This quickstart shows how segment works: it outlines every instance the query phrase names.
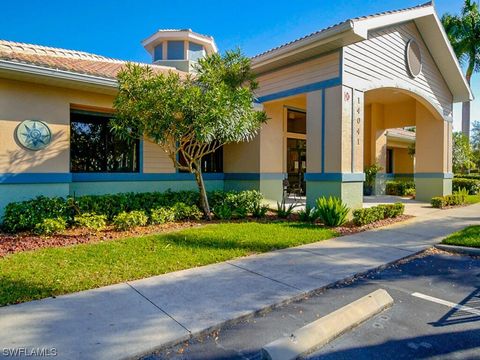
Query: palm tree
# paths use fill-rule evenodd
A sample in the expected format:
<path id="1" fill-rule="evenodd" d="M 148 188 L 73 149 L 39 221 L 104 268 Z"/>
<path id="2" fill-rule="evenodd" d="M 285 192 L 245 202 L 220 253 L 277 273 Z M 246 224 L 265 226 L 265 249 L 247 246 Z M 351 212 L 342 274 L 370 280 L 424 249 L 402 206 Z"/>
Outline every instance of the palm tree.
<path id="1" fill-rule="evenodd" d="M 480 15 L 477 3 L 471 0 L 465 0 L 460 16 L 447 13 L 442 16 L 442 22 L 454 50 L 462 66 L 467 66 L 465 76 L 470 87 L 471 78 L 474 73 L 480 71 Z M 462 105 L 462 133 L 469 138 L 470 130 L 470 102 L 464 102 Z"/>

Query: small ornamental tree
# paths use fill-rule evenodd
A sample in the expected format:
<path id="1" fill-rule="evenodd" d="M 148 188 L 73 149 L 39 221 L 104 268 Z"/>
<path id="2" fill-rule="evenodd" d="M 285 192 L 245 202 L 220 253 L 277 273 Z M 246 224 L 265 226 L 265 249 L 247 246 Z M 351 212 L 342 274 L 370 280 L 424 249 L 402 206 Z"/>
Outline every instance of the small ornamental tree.
<path id="1" fill-rule="evenodd" d="M 147 138 L 160 146 L 168 155 L 177 169 L 194 173 L 200 194 L 200 203 L 207 218 L 211 218 L 208 200 L 202 173 L 201 162 L 203 157 L 214 152 L 227 143 L 250 141 L 257 133 L 260 127 L 267 119 L 265 112 L 254 110 L 254 91 L 258 86 L 251 68 L 250 60 L 238 51 L 227 51 L 225 55 L 213 54 L 198 61 L 195 74 L 182 75 L 175 71 L 164 73 L 155 72 L 151 67 L 129 64 L 118 74 L 119 92 L 114 101 L 116 115 L 111 124 L 113 131 L 122 138 L 138 139 Z"/>
<path id="2" fill-rule="evenodd" d="M 474 164 L 472 160 L 473 156 L 471 146 L 467 137 L 463 133 L 459 132 L 454 132 L 453 135 L 453 151 L 452 149 L 453 156 L 452 160 L 454 173 L 464 173 L 473 168 Z"/>

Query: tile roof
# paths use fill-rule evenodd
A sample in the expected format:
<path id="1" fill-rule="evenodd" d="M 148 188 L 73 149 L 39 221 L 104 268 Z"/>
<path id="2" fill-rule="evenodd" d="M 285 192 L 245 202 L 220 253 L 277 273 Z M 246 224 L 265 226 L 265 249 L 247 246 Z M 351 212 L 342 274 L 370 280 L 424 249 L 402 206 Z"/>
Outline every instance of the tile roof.
<path id="1" fill-rule="evenodd" d="M 84 52 L 44 46 L 1 40 L 0 41 L 0 60 L 5 60 L 55 69 L 96 76 L 111 79 L 115 79 L 118 72 L 129 62 Z M 136 63 L 141 65 L 150 66 L 154 71 L 163 72 L 171 71 L 180 72 L 174 68 L 150 64 L 140 63 Z"/>
<path id="2" fill-rule="evenodd" d="M 403 128 L 392 128 L 387 130 L 387 136 L 397 137 L 398 138 L 402 138 L 410 140 L 415 140 L 416 136 L 416 133 L 412 131 L 407 130 Z"/>
<path id="3" fill-rule="evenodd" d="M 378 13 L 370 15 L 357 17 L 346 20 L 327 27 L 291 41 L 281 45 L 265 51 L 252 57 L 254 59 L 277 50 L 288 46 L 299 41 L 304 40 L 328 30 L 346 23 L 360 21 L 380 16 L 399 13 L 412 10 L 429 6 L 432 6 L 433 2 L 431 1 L 415 6 L 396 10 L 392 10 Z"/>

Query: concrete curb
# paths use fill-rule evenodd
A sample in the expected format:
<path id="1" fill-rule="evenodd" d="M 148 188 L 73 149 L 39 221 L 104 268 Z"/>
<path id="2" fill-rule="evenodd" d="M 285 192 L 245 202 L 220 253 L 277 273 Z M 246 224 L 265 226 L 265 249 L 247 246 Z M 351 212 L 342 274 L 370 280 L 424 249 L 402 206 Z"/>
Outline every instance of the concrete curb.
<path id="1" fill-rule="evenodd" d="M 393 305 L 393 300 L 389 294 L 383 289 L 379 289 L 325 316 L 295 331 L 288 337 L 278 339 L 268 344 L 262 348 L 263 358 L 270 360 L 292 360 L 314 349 L 321 347 L 336 337 L 358 325 L 387 308 Z"/>
<path id="2" fill-rule="evenodd" d="M 435 247 L 436 248 L 440 250 L 461 254 L 475 256 L 480 256 L 480 248 L 476 248 L 460 246 L 450 245 L 440 244 L 436 244 Z"/>

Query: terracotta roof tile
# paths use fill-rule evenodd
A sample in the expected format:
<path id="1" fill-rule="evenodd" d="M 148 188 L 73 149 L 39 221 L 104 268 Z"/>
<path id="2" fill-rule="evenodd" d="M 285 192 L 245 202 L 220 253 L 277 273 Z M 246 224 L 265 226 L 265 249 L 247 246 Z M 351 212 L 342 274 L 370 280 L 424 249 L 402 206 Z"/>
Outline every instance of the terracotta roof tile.
<path id="1" fill-rule="evenodd" d="M 48 68 L 61 70 L 107 78 L 112 79 L 116 78 L 118 72 L 129 62 L 84 52 L 57 48 L 0 40 L 0 59 L 21 63 L 35 65 Z M 174 68 L 150 64 L 140 63 L 136 63 L 138 64 L 151 67 L 154 71 L 163 72 L 172 71 L 182 73 Z"/>

